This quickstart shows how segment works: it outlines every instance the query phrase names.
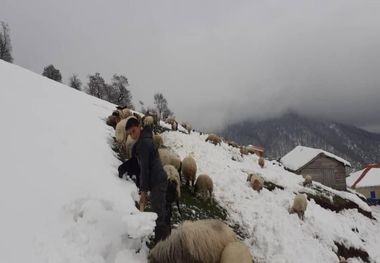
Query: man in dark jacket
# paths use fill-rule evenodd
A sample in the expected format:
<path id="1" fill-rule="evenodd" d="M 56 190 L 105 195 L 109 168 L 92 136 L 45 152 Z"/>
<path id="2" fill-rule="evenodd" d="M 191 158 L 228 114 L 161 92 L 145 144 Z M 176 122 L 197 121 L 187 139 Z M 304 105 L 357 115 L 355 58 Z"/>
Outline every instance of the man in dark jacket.
<path id="1" fill-rule="evenodd" d="M 133 148 L 132 154 L 136 157 L 140 168 L 139 185 L 141 194 L 139 203 L 140 207 L 140 211 L 143 211 L 147 202 L 147 192 L 150 191 L 150 197 L 152 209 L 157 215 L 155 231 L 155 242 L 165 239 L 170 233 L 170 227 L 167 223 L 166 214 L 166 200 L 167 180 L 167 176 L 162 166 L 157 148 L 156 149 L 153 142 L 152 129 L 148 126 L 141 130 L 139 122 L 135 117 L 129 117 L 126 123 L 126 130 L 136 142 Z"/>

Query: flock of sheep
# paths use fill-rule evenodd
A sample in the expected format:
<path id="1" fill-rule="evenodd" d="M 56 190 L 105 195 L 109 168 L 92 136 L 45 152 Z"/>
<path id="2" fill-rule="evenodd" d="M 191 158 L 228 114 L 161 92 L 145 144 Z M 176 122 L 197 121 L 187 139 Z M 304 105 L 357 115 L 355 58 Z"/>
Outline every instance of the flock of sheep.
<path id="1" fill-rule="evenodd" d="M 158 243 L 151 251 L 149 257 L 149 262 L 153 263 L 196 262 L 216 263 L 235 262 L 248 263 L 252 262 L 252 257 L 248 248 L 244 243 L 240 242 L 234 232 L 225 224 L 217 220 L 199 220 L 197 221 L 185 221 L 176 229 L 172 231 L 171 235 L 166 239 Z M 180 156 L 173 150 L 166 146 L 160 134 L 153 132 L 153 140 L 155 145 L 158 149 L 160 159 L 168 178 L 168 185 L 173 185 L 173 187 L 168 187 L 168 191 L 175 191 L 175 193 L 167 193 L 174 196 L 179 210 L 179 200 L 181 196 L 181 185 L 185 184 L 193 189 L 193 193 L 199 195 L 205 200 L 209 199 L 212 203 L 213 183 L 211 177 L 206 174 L 197 175 L 197 165 L 195 159 L 190 155 L 181 160 Z M 125 108 L 117 108 L 107 120 L 107 125 L 112 126 L 115 130 L 115 139 L 119 146 L 119 150 L 124 152 L 129 160 L 131 156 L 132 148 L 135 142 L 125 131 L 126 118 L 130 116 L 135 116 L 140 122 L 143 127 L 150 126 L 155 132 L 160 120 L 155 112 L 146 112 L 145 116 Z M 244 155 L 257 152 L 249 146 L 240 146 L 235 142 L 224 140 L 220 137 L 214 134 L 209 134 L 206 141 L 219 146 L 223 141 L 233 147 L 240 148 L 240 153 Z M 293 205 L 289 209 L 289 213 L 296 213 L 303 220 L 307 204 L 306 196 L 303 194 L 296 194 Z M 247 181 L 248 181 L 253 190 L 260 192 L 264 186 L 264 179 L 259 173 L 248 175 Z M 174 117 L 169 117 L 164 121 L 171 126 L 172 130 L 178 130 L 178 123 Z M 306 176 L 304 186 L 310 186 L 312 181 L 310 176 Z M 187 123 L 180 124 L 190 133 L 193 128 Z M 258 163 L 263 168 L 265 164 L 263 156 L 260 156 Z"/>

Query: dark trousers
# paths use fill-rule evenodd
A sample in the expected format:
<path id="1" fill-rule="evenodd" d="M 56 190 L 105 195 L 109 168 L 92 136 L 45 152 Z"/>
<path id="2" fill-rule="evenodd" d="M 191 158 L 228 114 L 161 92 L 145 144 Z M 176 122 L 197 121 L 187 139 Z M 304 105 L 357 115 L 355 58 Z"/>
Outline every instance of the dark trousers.
<path id="1" fill-rule="evenodd" d="M 167 182 L 164 182 L 153 187 L 150 197 L 152 209 L 157 215 L 155 231 L 155 241 L 156 243 L 160 241 L 160 240 L 164 240 L 170 233 L 170 225 L 167 224 L 167 216 L 168 216 L 166 211 L 167 207 L 166 204 L 166 200 Z"/>

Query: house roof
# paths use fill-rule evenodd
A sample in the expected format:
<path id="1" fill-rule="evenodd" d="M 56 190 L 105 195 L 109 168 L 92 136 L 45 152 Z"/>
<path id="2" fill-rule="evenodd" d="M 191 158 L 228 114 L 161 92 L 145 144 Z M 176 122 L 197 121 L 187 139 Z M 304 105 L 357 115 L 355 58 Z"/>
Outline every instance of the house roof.
<path id="1" fill-rule="evenodd" d="M 280 162 L 287 168 L 293 171 L 297 171 L 305 166 L 321 154 L 336 160 L 336 161 L 340 162 L 346 166 L 351 166 L 351 164 L 347 161 L 342 158 L 335 155 L 326 151 L 319 149 L 302 146 L 296 146 L 294 149 L 281 158 Z"/>
<path id="2" fill-rule="evenodd" d="M 354 188 L 366 187 L 375 186 L 380 186 L 380 163 L 376 164 L 369 165 L 364 169 L 363 169 L 350 174 L 350 176 L 346 178 L 346 182 L 349 187 Z"/>

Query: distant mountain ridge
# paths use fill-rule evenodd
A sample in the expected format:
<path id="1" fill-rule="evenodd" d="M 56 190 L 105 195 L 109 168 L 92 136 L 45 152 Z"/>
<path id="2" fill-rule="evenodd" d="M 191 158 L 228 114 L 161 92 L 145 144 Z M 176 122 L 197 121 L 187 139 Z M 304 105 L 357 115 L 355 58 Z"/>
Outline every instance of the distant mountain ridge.
<path id="1" fill-rule="evenodd" d="M 351 162 L 353 168 L 358 169 L 369 163 L 380 162 L 380 134 L 372 133 L 356 127 L 331 121 L 307 118 L 293 112 L 287 113 L 279 117 L 260 121 L 254 121 L 248 120 L 227 126 L 221 133 L 221 135 L 242 144 L 250 144 L 261 145 L 265 147 L 266 156 L 274 159 L 278 159 L 298 145 L 302 145 L 322 149 L 333 153 Z"/>

